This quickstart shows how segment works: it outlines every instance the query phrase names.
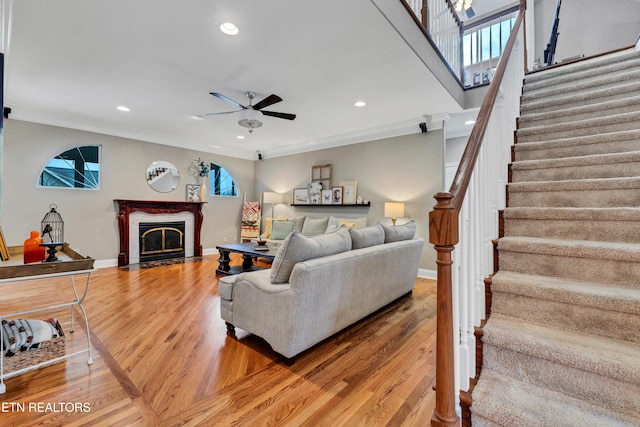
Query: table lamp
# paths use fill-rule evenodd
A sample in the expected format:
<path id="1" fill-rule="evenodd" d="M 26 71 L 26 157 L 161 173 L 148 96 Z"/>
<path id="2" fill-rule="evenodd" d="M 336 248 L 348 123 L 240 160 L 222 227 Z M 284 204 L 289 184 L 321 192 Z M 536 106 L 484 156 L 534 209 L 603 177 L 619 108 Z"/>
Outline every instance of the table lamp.
<path id="1" fill-rule="evenodd" d="M 397 217 L 404 217 L 404 212 L 405 204 L 401 202 L 385 202 L 384 207 L 384 216 L 388 218 L 392 218 L 392 222 L 395 227 L 396 221 Z"/>

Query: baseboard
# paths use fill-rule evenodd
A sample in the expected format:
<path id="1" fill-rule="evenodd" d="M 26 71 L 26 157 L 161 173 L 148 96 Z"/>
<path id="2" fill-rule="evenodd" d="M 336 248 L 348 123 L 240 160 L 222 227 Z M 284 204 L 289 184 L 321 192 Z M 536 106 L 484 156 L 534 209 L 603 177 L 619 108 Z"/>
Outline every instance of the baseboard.
<path id="1" fill-rule="evenodd" d="M 117 262 L 117 258 L 115 259 L 95 260 L 94 263 L 94 267 L 97 268 L 115 267 L 118 265 Z"/>
<path id="2" fill-rule="evenodd" d="M 436 280 L 437 278 L 437 272 L 433 270 L 425 269 L 419 269 L 418 272 L 418 277 L 423 278 Z"/>

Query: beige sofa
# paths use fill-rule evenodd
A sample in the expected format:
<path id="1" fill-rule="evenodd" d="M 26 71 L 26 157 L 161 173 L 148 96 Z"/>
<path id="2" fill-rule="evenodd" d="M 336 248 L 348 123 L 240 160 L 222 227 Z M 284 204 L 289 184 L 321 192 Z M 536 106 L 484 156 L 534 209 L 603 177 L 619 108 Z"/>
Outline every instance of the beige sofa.
<path id="1" fill-rule="evenodd" d="M 415 283 L 424 242 L 423 238 L 414 238 L 415 224 L 411 222 L 399 227 L 386 227 L 379 224 L 351 230 L 341 227 L 336 231 L 309 238 L 298 232 L 291 233 L 280 247 L 271 269 L 251 272 L 220 278 L 219 285 L 221 315 L 231 332 L 237 327 L 261 337 L 269 343 L 274 350 L 289 359 L 411 291 Z"/>

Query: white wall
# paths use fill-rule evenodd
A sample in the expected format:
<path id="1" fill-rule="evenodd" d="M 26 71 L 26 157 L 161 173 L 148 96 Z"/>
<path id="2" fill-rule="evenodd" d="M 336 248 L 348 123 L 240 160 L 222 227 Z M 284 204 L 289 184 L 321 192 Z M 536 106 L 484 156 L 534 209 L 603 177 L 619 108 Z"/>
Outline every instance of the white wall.
<path id="1" fill-rule="evenodd" d="M 398 137 L 264 160 L 256 163 L 256 194 L 266 191 L 274 191 L 286 194 L 287 205 L 275 205 L 275 216 L 294 216 L 307 215 L 312 217 L 333 216 L 352 218 L 366 216 L 370 225 L 377 221 L 391 225 L 391 220 L 383 216 L 384 201 L 404 201 L 407 218 L 398 219 L 398 225 L 414 218 L 417 225 L 417 234 L 427 240 L 419 268 L 435 270 L 435 252 L 428 240 L 428 214 L 435 204 L 434 194 L 442 189 L 444 134 L 442 130 L 434 130 L 424 134 L 419 133 Z M 337 186 L 340 181 L 356 180 L 358 184 L 358 194 L 371 202 L 371 208 L 355 207 L 334 208 L 321 206 L 310 208 L 291 207 L 292 189 L 305 187 L 310 180 L 310 166 L 328 163 L 333 164 L 333 184 Z M 266 213 L 270 215 L 271 207 L 266 205 Z"/>
<path id="2" fill-rule="evenodd" d="M 41 221 L 52 203 L 56 204 L 65 224 L 65 240 L 80 253 L 98 260 L 116 260 L 119 250 L 119 246 L 116 199 L 159 200 L 186 200 L 186 184 L 195 182 L 187 170 L 189 164 L 198 157 L 225 167 L 234 177 L 239 185 L 240 192 L 254 196 L 254 161 L 226 157 L 172 147 L 81 131 L 6 119 L 4 131 L 3 203 L 0 223 L 9 247 L 22 245 L 31 230 L 39 230 Z M 68 149 L 84 145 L 102 145 L 101 186 L 100 191 L 46 188 L 36 187 L 39 174 L 49 159 Z M 243 198 L 210 197 L 203 209 L 204 219 L 201 237 L 204 250 L 213 249 L 226 238 L 228 242 L 238 241 Z M 146 182 L 145 173 L 149 164 L 158 160 L 165 160 L 174 164 L 181 173 L 180 184 L 172 193 L 159 193 L 150 188 Z"/>

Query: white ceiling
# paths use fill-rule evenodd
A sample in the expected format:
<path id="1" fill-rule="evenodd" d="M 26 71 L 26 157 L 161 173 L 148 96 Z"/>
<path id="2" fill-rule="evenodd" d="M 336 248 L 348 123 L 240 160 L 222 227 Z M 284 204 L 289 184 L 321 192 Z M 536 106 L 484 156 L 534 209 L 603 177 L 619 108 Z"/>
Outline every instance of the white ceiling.
<path id="1" fill-rule="evenodd" d="M 275 156 L 372 139 L 390 129 L 416 125 L 426 115 L 461 112 L 460 106 L 436 80 L 370 0 L 276 1 L 252 0 L 181 1 L 161 0 L 11 0 L 11 13 L 5 21 L 5 105 L 13 109 L 10 118 L 68 127 L 254 160 L 258 151 Z M 237 109 L 208 93 L 212 90 L 247 105 L 246 91 L 255 91 L 257 101 L 273 93 L 284 100 L 264 109 L 297 114 L 295 121 L 264 117 L 264 125 L 250 134 L 236 123 L 237 114 L 208 117 L 200 121 L 192 116 Z M 224 21 L 231 21 L 241 29 L 237 36 L 227 36 L 218 29 Z M 367 107 L 358 109 L 352 104 L 359 99 L 367 102 Z M 126 114 L 115 109 L 124 104 L 132 110 Z"/>

